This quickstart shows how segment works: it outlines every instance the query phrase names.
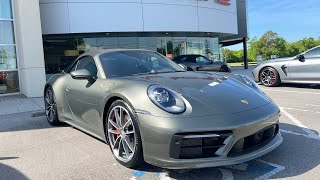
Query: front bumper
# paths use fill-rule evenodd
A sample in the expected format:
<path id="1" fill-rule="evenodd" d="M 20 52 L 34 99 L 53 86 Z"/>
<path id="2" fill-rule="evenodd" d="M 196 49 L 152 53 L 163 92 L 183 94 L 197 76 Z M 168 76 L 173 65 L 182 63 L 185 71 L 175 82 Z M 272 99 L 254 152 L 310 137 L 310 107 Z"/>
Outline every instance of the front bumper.
<path id="1" fill-rule="evenodd" d="M 272 103 L 271 103 L 259 108 L 239 113 L 196 117 L 188 117 L 170 118 L 156 117 L 151 115 L 137 114 L 139 120 L 139 124 L 143 146 L 144 158 L 146 162 L 154 165 L 171 169 L 198 168 L 221 166 L 242 163 L 257 158 L 271 151 L 281 144 L 282 140 L 281 134 L 277 131 L 275 135 L 267 141 L 240 153 L 232 153 L 232 152 L 239 141 L 269 127 L 274 126 L 278 124 L 280 110 Z M 183 158 L 173 155 L 177 152 L 172 147 L 174 143 L 173 138 L 178 134 L 198 134 L 216 132 L 231 132 L 230 136 L 225 139 L 222 147 L 220 147 L 218 151 L 213 151 L 214 157 L 204 158 Z"/>
<path id="2" fill-rule="evenodd" d="M 252 74 L 255 82 L 260 82 L 259 78 L 259 74 L 261 69 L 258 65 L 254 70 L 253 68 Z"/>

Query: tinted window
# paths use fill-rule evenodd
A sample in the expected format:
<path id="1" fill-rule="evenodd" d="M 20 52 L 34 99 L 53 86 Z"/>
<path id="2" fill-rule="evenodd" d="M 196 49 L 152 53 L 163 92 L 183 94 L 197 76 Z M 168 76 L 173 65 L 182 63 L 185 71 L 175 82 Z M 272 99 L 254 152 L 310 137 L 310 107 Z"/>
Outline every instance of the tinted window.
<path id="1" fill-rule="evenodd" d="M 137 51 L 131 50 L 133 51 L 123 51 L 107 53 L 100 56 L 100 60 L 105 72 L 107 77 L 119 77 L 136 75 L 141 74 L 152 74 L 172 72 L 179 71 L 184 71 L 182 68 L 170 60 L 167 59 L 159 54 L 155 52 L 149 51 Z"/>
<path id="2" fill-rule="evenodd" d="M 91 57 L 87 56 L 85 57 L 84 57 L 78 60 L 70 71 L 70 72 L 81 69 L 85 69 L 89 71 L 93 76 L 96 76 L 97 74 L 97 68 L 95 64 L 94 59 Z"/>
<path id="3" fill-rule="evenodd" d="M 304 55 L 306 59 L 307 58 L 316 57 L 320 57 L 320 47 L 319 47 L 317 48 L 316 48 L 308 52 Z"/>
<path id="4" fill-rule="evenodd" d="M 181 62 L 185 62 L 196 63 L 196 61 L 195 57 L 191 56 L 187 56 L 183 58 L 182 57 Z"/>
<path id="5" fill-rule="evenodd" d="M 200 56 L 196 58 L 196 62 L 199 63 L 210 63 L 210 60 L 204 57 Z"/>

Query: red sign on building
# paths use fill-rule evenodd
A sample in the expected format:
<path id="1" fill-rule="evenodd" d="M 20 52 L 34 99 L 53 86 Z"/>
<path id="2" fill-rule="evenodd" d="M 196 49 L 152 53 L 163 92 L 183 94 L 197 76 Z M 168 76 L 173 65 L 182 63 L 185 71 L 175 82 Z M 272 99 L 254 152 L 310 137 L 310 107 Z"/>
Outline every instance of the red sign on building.
<path id="1" fill-rule="evenodd" d="M 217 3 L 228 6 L 231 5 L 231 0 L 216 0 Z"/>

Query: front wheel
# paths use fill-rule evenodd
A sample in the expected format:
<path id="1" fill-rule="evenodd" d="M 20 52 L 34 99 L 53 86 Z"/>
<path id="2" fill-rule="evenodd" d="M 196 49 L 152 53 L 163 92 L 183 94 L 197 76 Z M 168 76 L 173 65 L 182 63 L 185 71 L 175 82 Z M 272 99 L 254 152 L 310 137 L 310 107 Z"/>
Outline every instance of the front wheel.
<path id="1" fill-rule="evenodd" d="M 271 67 L 267 67 L 263 69 L 262 70 L 260 73 L 260 80 L 263 85 L 267 87 L 274 87 L 279 86 L 281 82 L 280 77 L 276 69 L 275 69 Z"/>
<path id="2" fill-rule="evenodd" d="M 219 71 L 220 72 L 230 72 L 231 74 L 231 70 L 226 66 L 222 66 Z"/>
<path id="3" fill-rule="evenodd" d="M 106 126 L 106 130 L 108 142 L 113 155 L 119 163 L 129 168 L 141 165 L 143 162 L 142 148 L 142 144 L 139 127 L 136 119 L 131 108 L 125 101 L 121 100 L 116 100 L 118 101 L 113 102 L 109 110 L 107 115 Z"/>

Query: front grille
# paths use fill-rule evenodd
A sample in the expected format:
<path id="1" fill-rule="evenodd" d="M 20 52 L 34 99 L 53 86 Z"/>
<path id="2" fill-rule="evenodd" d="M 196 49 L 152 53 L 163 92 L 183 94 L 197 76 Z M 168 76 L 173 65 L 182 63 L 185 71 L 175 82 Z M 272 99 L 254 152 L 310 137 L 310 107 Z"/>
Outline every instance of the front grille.
<path id="1" fill-rule="evenodd" d="M 229 156 L 236 156 L 259 147 L 271 141 L 279 132 L 279 125 L 277 124 L 270 127 L 265 128 L 262 130 L 254 134 L 241 139 L 237 141 L 237 142 L 233 147 L 229 153 Z"/>
<path id="2" fill-rule="evenodd" d="M 174 135 L 171 144 L 170 157 L 176 159 L 186 159 L 203 158 L 216 157 L 216 156 L 215 152 L 220 148 L 224 146 L 224 142 L 226 138 L 230 136 L 233 133 L 230 131 L 222 131 L 220 132 L 200 133 L 178 134 Z"/>

